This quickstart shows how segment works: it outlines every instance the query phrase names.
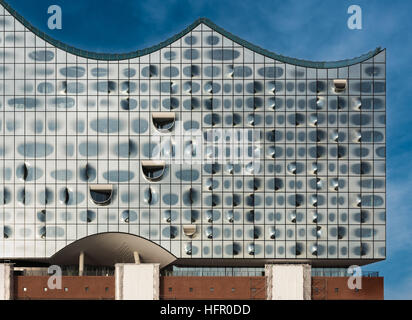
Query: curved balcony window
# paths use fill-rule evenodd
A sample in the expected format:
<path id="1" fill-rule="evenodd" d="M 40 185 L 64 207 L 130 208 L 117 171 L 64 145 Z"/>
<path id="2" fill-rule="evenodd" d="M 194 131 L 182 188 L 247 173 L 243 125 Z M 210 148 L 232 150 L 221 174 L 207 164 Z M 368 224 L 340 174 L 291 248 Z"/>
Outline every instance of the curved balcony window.
<path id="1" fill-rule="evenodd" d="M 72 195 L 70 190 L 67 188 L 63 188 L 60 192 L 60 199 L 61 203 L 66 204 L 64 205 L 69 205 L 71 202 Z"/>
<path id="2" fill-rule="evenodd" d="M 29 169 L 27 164 L 25 163 L 23 163 L 23 164 L 17 167 L 16 172 L 16 176 L 22 180 L 25 181 L 27 180 L 29 173 Z"/>
<path id="3" fill-rule="evenodd" d="M 120 101 L 120 105 L 123 110 L 132 110 L 136 108 L 137 107 L 137 103 L 136 100 L 132 99 L 131 100 L 128 96 L 127 98 L 123 99 Z"/>
<path id="4" fill-rule="evenodd" d="M 316 126 L 318 125 L 318 118 L 317 114 L 311 114 L 309 118 L 309 121 L 311 125 Z"/>
<path id="5" fill-rule="evenodd" d="M 300 243 L 296 243 L 295 251 L 295 255 L 297 256 L 302 254 L 303 248 L 301 244 Z"/>
<path id="6" fill-rule="evenodd" d="M 322 97 L 317 97 L 316 100 L 316 107 L 319 111 L 319 109 L 323 109 L 325 107 L 326 103 L 325 99 Z"/>
<path id="7" fill-rule="evenodd" d="M 253 126 L 255 126 L 255 115 L 253 114 L 249 114 L 247 117 L 247 121 L 246 121 L 248 125 Z"/>
<path id="8" fill-rule="evenodd" d="M 141 161 L 142 170 L 143 174 L 147 180 L 153 182 L 155 181 L 159 181 L 163 175 L 165 170 L 165 161 L 157 161 L 150 160 L 146 161 Z"/>
<path id="9" fill-rule="evenodd" d="M 337 129 L 333 129 L 333 131 L 332 131 L 330 136 L 332 141 L 337 142 L 339 142 L 339 133 Z"/>
<path id="10" fill-rule="evenodd" d="M 105 93 L 110 94 L 116 91 L 117 86 L 116 82 L 112 81 L 101 81 L 97 83 L 97 91 Z"/>
<path id="11" fill-rule="evenodd" d="M 28 204 L 30 199 L 28 194 L 27 193 L 25 188 L 23 187 L 22 189 L 18 190 L 17 195 L 17 201 L 24 205 Z"/>
<path id="12" fill-rule="evenodd" d="M 252 178 L 254 179 L 250 181 L 250 186 L 253 186 L 253 190 L 256 191 L 260 189 L 262 185 L 262 181 L 261 180 L 257 178 Z"/>
<path id="13" fill-rule="evenodd" d="M 311 173 L 313 174 L 317 174 L 318 172 L 318 166 L 317 162 L 313 162 L 312 164 Z"/>
<path id="14" fill-rule="evenodd" d="M 46 187 L 42 192 L 41 190 L 39 197 L 39 201 L 42 205 L 46 205 L 52 203 L 53 201 L 53 193 L 50 189 Z"/>
<path id="15" fill-rule="evenodd" d="M 297 169 L 297 165 L 296 162 L 292 162 L 288 164 L 287 167 L 288 172 L 292 174 L 296 174 Z"/>
<path id="16" fill-rule="evenodd" d="M 274 190 L 277 191 L 283 188 L 283 183 L 282 179 L 278 178 L 274 178 L 273 182 Z"/>
<path id="17" fill-rule="evenodd" d="M 158 70 L 156 65 L 150 65 L 147 67 L 142 69 L 142 75 L 146 77 L 150 77 L 150 78 L 158 75 Z"/>
<path id="18" fill-rule="evenodd" d="M 316 178 L 316 189 L 318 190 L 322 190 L 324 186 L 324 181 L 319 178 Z"/>
<path id="19" fill-rule="evenodd" d="M 359 250 L 360 248 L 360 255 L 363 256 L 368 254 L 369 248 L 368 244 L 364 243 L 361 243 Z"/>
<path id="20" fill-rule="evenodd" d="M 360 143 L 362 140 L 362 135 L 361 130 L 355 130 L 354 141 L 355 142 L 356 142 Z"/>
<path id="21" fill-rule="evenodd" d="M 339 179 L 337 178 L 331 178 L 330 183 L 331 188 L 335 191 L 338 191 L 339 189 Z"/>
<path id="22" fill-rule="evenodd" d="M 271 227 L 270 230 L 269 235 L 270 233 L 270 239 L 276 239 L 276 229 L 275 227 Z"/>
<path id="23" fill-rule="evenodd" d="M 199 66 L 195 65 L 192 65 L 190 66 L 186 68 L 185 68 L 187 73 L 191 76 L 189 77 L 195 77 L 200 75 L 200 70 Z M 185 75 L 187 75 L 186 73 Z M 185 70 L 184 71 L 185 73 Z"/>
<path id="24" fill-rule="evenodd" d="M 84 217 L 87 223 L 89 223 L 93 222 L 96 218 L 96 214 L 95 212 L 91 210 L 87 210 L 85 213 L 85 217 Z"/>
<path id="25" fill-rule="evenodd" d="M 246 219 L 246 221 L 251 222 L 253 223 L 255 220 L 255 214 L 254 210 L 249 210 L 251 211 L 247 212 L 245 217 Z"/>
<path id="26" fill-rule="evenodd" d="M 168 223 L 169 223 L 178 219 L 178 212 L 176 210 L 172 210 L 168 209 L 163 211 L 163 220 Z"/>
<path id="27" fill-rule="evenodd" d="M 184 248 L 187 255 L 192 255 L 192 244 L 193 243 L 189 242 L 185 244 Z"/>
<path id="28" fill-rule="evenodd" d="M 274 159 L 276 156 L 276 147 L 274 146 L 269 146 L 268 149 L 268 156 L 269 156 Z"/>
<path id="29" fill-rule="evenodd" d="M 311 247 L 311 251 L 312 255 L 317 256 L 318 254 L 318 247 L 316 244 Z"/>
<path id="30" fill-rule="evenodd" d="M 246 203 L 247 205 L 252 207 L 255 206 L 255 194 L 250 194 L 246 197 L 245 201 L 246 199 Z"/>
<path id="31" fill-rule="evenodd" d="M 353 106 L 355 110 L 361 110 L 362 106 L 362 101 L 360 97 L 356 97 L 358 98 L 355 98 L 353 102 Z"/>
<path id="32" fill-rule="evenodd" d="M 46 222 L 46 219 L 47 213 L 45 209 L 41 210 L 41 211 L 37 213 L 37 217 L 38 221 L 42 222 Z"/>
<path id="33" fill-rule="evenodd" d="M 312 206 L 317 207 L 318 205 L 318 195 L 316 194 L 312 194 L 310 197 L 310 201 L 312 205 Z"/>
<path id="34" fill-rule="evenodd" d="M 113 190 L 113 186 L 110 184 L 93 184 L 95 185 L 90 185 L 89 190 L 90 188 L 90 195 L 93 202 L 97 205 L 105 206 L 106 205 L 110 204 L 112 198 Z"/>
<path id="35" fill-rule="evenodd" d="M 0 202 L 5 205 L 6 204 L 8 204 L 11 200 L 11 193 L 7 187 L 4 187 L 4 188 L 1 194 L 0 195 L 0 200 L 1 200 Z M 2 196 L 2 200 L 1 198 Z"/>
<path id="36" fill-rule="evenodd" d="M 230 163 L 229 163 L 225 165 L 225 172 L 227 172 L 229 174 L 233 174 L 234 170 L 234 165 Z"/>
<path id="37" fill-rule="evenodd" d="M 235 69 L 234 70 L 234 65 L 226 65 L 225 68 L 225 72 L 224 70 L 225 75 L 229 78 L 233 78 Z"/>
<path id="38" fill-rule="evenodd" d="M 91 164 L 87 163 L 85 167 L 80 168 L 80 178 L 84 181 L 93 181 L 96 177 L 96 170 Z"/>
<path id="39" fill-rule="evenodd" d="M 250 243 L 249 245 L 248 243 L 248 254 L 250 255 L 254 255 L 255 253 L 255 245 L 254 243 Z"/>
<path id="40" fill-rule="evenodd" d="M 121 88 L 121 92 L 125 94 L 130 94 L 130 93 L 135 91 L 136 89 L 136 84 L 132 82 L 128 81 L 123 81 L 120 86 Z"/>
<path id="41" fill-rule="evenodd" d="M 266 87 L 269 92 L 270 93 L 275 94 L 276 90 L 276 85 L 275 81 L 271 81 L 267 83 Z"/>
<path id="42" fill-rule="evenodd" d="M 296 211 L 293 211 L 289 213 L 289 218 L 290 222 L 295 223 L 296 223 L 297 216 Z"/>
<path id="43" fill-rule="evenodd" d="M 241 251 L 242 248 L 241 247 L 239 243 L 234 242 L 232 247 L 233 253 L 233 255 L 238 255 Z"/>
<path id="44" fill-rule="evenodd" d="M 333 81 L 334 89 L 335 93 L 340 93 L 345 91 L 347 84 L 347 83 L 346 79 L 334 79 Z"/>
<path id="45" fill-rule="evenodd" d="M 200 213 L 199 210 L 184 210 L 183 213 L 183 218 L 186 220 L 192 222 L 190 223 L 195 223 L 199 218 L 200 217 Z"/>
<path id="46" fill-rule="evenodd" d="M 234 211 L 232 210 L 227 210 L 225 216 L 226 216 L 226 220 L 230 223 L 233 223 L 234 221 Z"/>
<path id="47" fill-rule="evenodd" d="M 261 168 L 260 165 L 261 164 L 257 161 L 252 161 L 248 163 L 247 163 L 245 167 L 245 171 L 250 174 L 252 174 L 259 173 Z"/>
<path id="48" fill-rule="evenodd" d="M 321 226 L 316 226 L 316 236 L 317 238 L 321 238 L 322 234 Z"/>
<path id="49" fill-rule="evenodd" d="M 344 237 L 346 233 L 346 231 L 344 227 L 339 226 L 337 229 L 337 235 L 339 240 L 344 238 Z"/>
<path id="50" fill-rule="evenodd" d="M 305 121 L 305 116 L 303 114 L 297 113 L 293 115 L 292 115 L 289 120 L 290 123 L 296 125 L 294 126 L 299 126 L 304 125 Z"/>
<path id="51" fill-rule="evenodd" d="M 7 239 L 11 237 L 13 232 L 12 231 L 11 227 L 7 226 L 4 226 L 3 229 L 3 235 L 4 239 Z"/>
<path id="52" fill-rule="evenodd" d="M 357 195 L 356 198 L 356 205 L 357 207 L 361 207 L 362 205 L 362 199 L 361 195 Z"/>
<path id="53" fill-rule="evenodd" d="M 205 234 L 208 239 L 212 239 L 213 237 L 213 228 L 212 226 L 208 226 L 205 231 Z"/>
<path id="54" fill-rule="evenodd" d="M 211 189 L 212 191 L 214 186 L 214 182 L 213 178 L 207 178 L 205 184 L 206 189 L 210 191 Z"/>
<path id="55" fill-rule="evenodd" d="M 125 223 L 129 223 L 130 222 L 129 217 L 129 212 L 130 211 L 126 210 L 122 212 L 122 219 Z"/>
<path id="56" fill-rule="evenodd" d="M 166 133 L 171 131 L 175 123 L 175 113 L 173 112 L 155 112 L 153 113 L 152 114 L 152 118 L 153 124 L 158 131 L 162 133 Z"/>
<path id="57" fill-rule="evenodd" d="M 359 219 L 360 223 L 365 223 L 368 219 L 369 214 L 368 211 L 364 210 L 361 210 L 359 214 Z"/>
<path id="58" fill-rule="evenodd" d="M 196 231 L 196 225 L 184 225 L 183 227 L 183 231 L 185 235 L 185 236 L 189 237 L 193 237 L 195 235 Z"/>
<path id="59" fill-rule="evenodd" d="M 150 205 L 154 204 L 156 202 L 155 199 L 155 194 L 151 188 L 150 187 L 145 190 L 144 191 L 143 196 L 144 202 Z"/>
<path id="60" fill-rule="evenodd" d="M 60 89 L 60 93 L 65 94 L 67 94 L 67 86 L 68 88 L 67 83 L 67 81 L 62 81 Z"/>
<path id="61" fill-rule="evenodd" d="M 213 219 L 214 217 L 213 210 L 207 210 L 205 213 L 206 217 L 206 221 L 209 223 L 212 223 L 214 219 Z"/>
<path id="62" fill-rule="evenodd" d="M 41 239 L 45 239 L 46 237 L 46 227 L 44 226 L 40 228 L 39 231 L 39 235 Z"/>
<path id="63" fill-rule="evenodd" d="M 270 97 L 267 102 L 266 105 L 269 108 L 273 110 L 277 109 L 276 108 L 276 98 L 274 97 Z"/>
<path id="64" fill-rule="evenodd" d="M 253 237 L 254 239 L 258 239 L 260 237 L 261 233 L 261 229 L 259 227 L 255 226 L 254 225 L 253 232 Z"/>

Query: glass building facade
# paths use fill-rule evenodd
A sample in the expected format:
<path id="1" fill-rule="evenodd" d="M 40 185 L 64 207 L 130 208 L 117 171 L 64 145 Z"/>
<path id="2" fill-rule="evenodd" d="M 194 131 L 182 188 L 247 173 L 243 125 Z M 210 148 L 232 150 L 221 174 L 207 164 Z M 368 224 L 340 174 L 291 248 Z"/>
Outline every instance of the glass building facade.
<path id="1" fill-rule="evenodd" d="M 76 49 L 54 40 L 36 29 L 10 8 L 4 1 L 0 1 L 0 225 L 0 259 L 46 259 L 75 241 L 95 234 L 109 232 L 129 233 L 156 243 L 179 259 L 260 259 L 264 261 L 308 260 L 319 265 L 332 261 L 365 263 L 385 259 L 386 190 L 385 185 L 385 102 L 385 50 L 377 49 L 358 58 L 335 62 L 310 62 L 281 56 L 256 47 L 230 34 L 206 19 L 200 19 L 176 36 L 155 47 L 126 54 L 97 54 Z"/>

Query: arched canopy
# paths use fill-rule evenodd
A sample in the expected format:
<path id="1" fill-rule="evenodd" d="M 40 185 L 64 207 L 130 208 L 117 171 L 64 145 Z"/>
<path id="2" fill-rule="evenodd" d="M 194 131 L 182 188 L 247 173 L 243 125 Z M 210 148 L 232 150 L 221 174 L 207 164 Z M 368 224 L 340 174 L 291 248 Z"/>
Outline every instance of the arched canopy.
<path id="1" fill-rule="evenodd" d="M 93 235 L 80 239 L 68 245 L 53 255 L 50 259 L 51 264 L 64 265 L 75 265 L 79 263 L 79 254 L 84 251 L 85 264 L 97 266 L 113 266 L 117 263 L 134 263 L 134 252 L 138 252 L 141 263 L 160 263 L 161 269 L 176 260 L 175 256 L 157 244 L 144 238 L 131 234 L 115 232 L 107 232 Z"/>

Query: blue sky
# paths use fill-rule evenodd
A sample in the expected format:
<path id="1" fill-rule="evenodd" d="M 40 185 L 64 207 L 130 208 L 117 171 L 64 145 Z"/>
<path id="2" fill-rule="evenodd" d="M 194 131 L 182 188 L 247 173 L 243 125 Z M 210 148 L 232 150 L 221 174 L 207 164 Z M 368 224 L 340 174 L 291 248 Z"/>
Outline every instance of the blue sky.
<path id="1" fill-rule="evenodd" d="M 57 39 L 73 46 L 90 51 L 121 53 L 141 49 L 158 43 L 179 32 L 199 17 L 206 17 L 233 34 L 268 50 L 292 57 L 311 60 L 336 60 L 356 57 L 379 46 L 387 49 L 387 261 L 367 266 L 366 270 L 379 271 L 385 278 L 385 299 L 412 299 L 412 240 L 411 236 L 412 216 L 409 192 L 412 188 L 412 172 L 410 163 L 412 158 L 412 117 L 409 111 L 412 99 L 412 64 L 408 61 L 412 51 L 412 20 L 410 16 L 412 1 L 393 0 L 389 1 L 346 1 L 250 0 L 133 0 L 38 0 L 34 1 L 20 0 L 7 0 L 9 4 L 35 26 Z M 47 7 L 53 4 L 61 5 L 63 15 L 63 30 L 48 30 L 47 25 Z M 363 30 L 350 30 L 347 26 L 347 9 L 352 3 L 362 7 Z"/>

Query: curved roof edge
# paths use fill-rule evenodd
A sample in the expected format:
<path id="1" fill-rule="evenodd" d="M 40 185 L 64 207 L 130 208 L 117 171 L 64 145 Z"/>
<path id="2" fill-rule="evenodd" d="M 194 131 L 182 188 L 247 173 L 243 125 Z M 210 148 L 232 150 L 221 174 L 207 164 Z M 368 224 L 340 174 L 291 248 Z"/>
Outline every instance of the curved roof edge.
<path id="1" fill-rule="evenodd" d="M 359 63 L 367 60 L 384 50 L 379 47 L 367 53 L 355 58 L 335 61 L 318 62 L 293 58 L 277 54 L 261 48 L 232 34 L 215 24 L 207 18 L 199 18 L 182 31 L 178 33 L 166 40 L 156 45 L 143 49 L 127 53 L 118 54 L 110 53 L 98 53 L 80 49 L 73 47 L 53 38 L 44 32 L 35 27 L 15 10 L 4 0 L 0 0 L 0 4 L 13 16 L 29 30 L 47 42 L 60 49 L 72 54 L 86 58 L 98 60 L 122 60 L 135 58 L 152 53 L 169 45 L 196 28 L 199 24 L 203 23 L 215 31 L 235 42 L 255 52 L 282 62 L 304 67 L 315 68 L 334 68 L 345 67 Z"/>

